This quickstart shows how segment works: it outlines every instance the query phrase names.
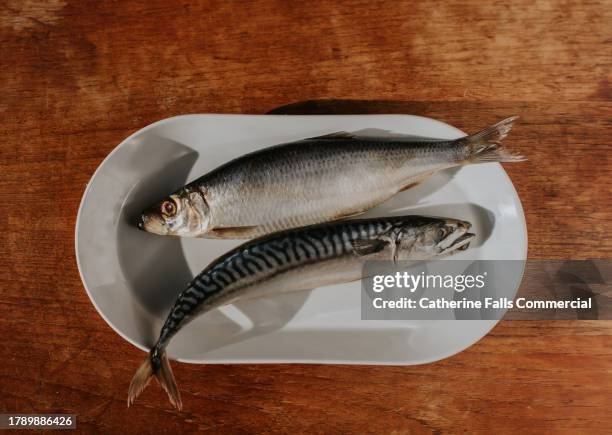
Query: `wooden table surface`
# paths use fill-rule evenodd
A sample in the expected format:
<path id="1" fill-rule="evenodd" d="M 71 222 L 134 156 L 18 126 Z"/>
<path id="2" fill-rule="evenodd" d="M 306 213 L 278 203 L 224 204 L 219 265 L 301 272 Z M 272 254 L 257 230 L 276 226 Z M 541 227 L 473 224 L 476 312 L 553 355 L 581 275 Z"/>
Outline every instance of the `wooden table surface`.
<path id="1" fill-rule="evenodd" d="M 392 367 L 325 365 L 174 365 L 186 408 L 181 413 L 173 411 L 159 386 L 149 387 L 133 408 L 126 409 L 127 385 L 144 354 L 120 338 L 97 314 L 82 287 L 75 261 L 73 234 L 78 205 L 86 183 L 105 156 L 127 135 L 154 121 L 178 114 L 210 112 L 263 114 L 280 106 L 283 113 L 405 113 L 434 117 L 470 132 L 515 113 L 522 116 L 507 145 L 527 155 L 529 163 L 506 166 L 522 200 L 529 229 L 529 258 L 545 259 L 612 258 L 612 175 L 612 3 L 587 1 L 451 2 L 198 2 L 158 0 L 96 3 L 59 0 L 5 0 L 0 3 L 0 255 L 0 412 L 68 412 L 77 414 L 78 428 L 91 433 L 201 431 L 213 433 L 312 432 L 396 433 L 479 432 L 607 432 L 612 431 L 612 323 L 605 321 L 501 321 L 487 337 L 459 355 L 426 366 Z"/>

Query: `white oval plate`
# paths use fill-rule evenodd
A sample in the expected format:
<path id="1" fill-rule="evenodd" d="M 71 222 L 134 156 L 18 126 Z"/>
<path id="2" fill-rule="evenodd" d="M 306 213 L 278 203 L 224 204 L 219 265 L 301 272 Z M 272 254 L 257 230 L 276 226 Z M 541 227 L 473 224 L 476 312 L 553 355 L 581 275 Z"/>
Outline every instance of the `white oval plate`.
<path id="1" fill-rule="evenodd" d="M 177 293 L 212 260 L 241 242 L 232 240 L 184 239 L 158 236 L 140 231 L 134 225 L 135 218 L 141 210 L 183 185 L 231 159 L 267 146 L 338 131 L 384 134 L 378 130 L 418 136 L 453 139 L 464 135 L 460 130 L 438 121 L 422 117 L 401 115 L 300 116 L 246 115 L 185 115 L 162 120 L 136 132 L 116 147 L 97 169 L 85 191 L 77 217 L 75 241 L 78 267 L 87 293 L 99 313 L 118 334 L 142 350 L 147 350 L 155 342 L 161 325 Z M 284 363 L 415 364 L 436 361 L 464 350 L 485 335 L 497 322 L 488 320 L 434 321 L 361 321 L 360 282 L 355 282 L 296 293 L 240 302 L 200 316 L 174 337 L 168 349 L 171 358 L 190 363 Z M 432 177 L 417 187 L 400 194 L 365 215 L 428 214 L 470 220 L 478 237 L 471 247 L 453 258 L 526 260 L 527 247 L 526 225 L 520 201 L 510 180 L 499 164 L 489 163 L 445 171 Z M 514 284 L 517 289 L 522 277 L 517 275 Z M 474 131 L 486 127 L 475 124 Z"/>

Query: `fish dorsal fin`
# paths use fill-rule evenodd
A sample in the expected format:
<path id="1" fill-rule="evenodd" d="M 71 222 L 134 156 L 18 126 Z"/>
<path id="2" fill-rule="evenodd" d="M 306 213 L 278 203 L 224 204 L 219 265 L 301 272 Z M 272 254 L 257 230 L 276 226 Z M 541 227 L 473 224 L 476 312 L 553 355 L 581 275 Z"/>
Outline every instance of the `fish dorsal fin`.
<path id="1" fill-rule="evenodd" d="M 314 137 L 311 137 L 304 140 L 326 139 L 354 139 L 355 135 L 351 133 L 344 131 L 338 131 L 340 132 L 336 132 L 323 135 Z"/>
<path id="2" fill-rule="evenodd" d="M 385 241 L 377 239 L 372 240 L 364 239 L 357 239 L 352 242 L 352 247 L 354 252 L 359 256 L 364 256 L 379 252 L 383 250 L 387 244 Z"/>

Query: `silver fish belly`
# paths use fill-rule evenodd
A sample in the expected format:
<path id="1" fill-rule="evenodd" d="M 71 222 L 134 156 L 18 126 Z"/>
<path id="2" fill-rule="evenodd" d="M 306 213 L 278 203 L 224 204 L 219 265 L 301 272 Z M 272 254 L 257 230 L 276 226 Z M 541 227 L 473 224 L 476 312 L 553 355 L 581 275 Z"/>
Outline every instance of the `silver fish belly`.
<path id="1" fill-rule="evenodd" d="M 379 142 L 354 139 L 322 139 L 290 144 L 240 159 L 194 183 L 203 193 L 210 208 L 209 237 L 224 237 L 251 238 L 283 229 L 303 226 L 360 214 L 390 198 L 400 190 L 418 181 L 421 176 L 450 166 L 459 150 L 445 145 L 422 145 L 417 148 L 401 143 Z"/>

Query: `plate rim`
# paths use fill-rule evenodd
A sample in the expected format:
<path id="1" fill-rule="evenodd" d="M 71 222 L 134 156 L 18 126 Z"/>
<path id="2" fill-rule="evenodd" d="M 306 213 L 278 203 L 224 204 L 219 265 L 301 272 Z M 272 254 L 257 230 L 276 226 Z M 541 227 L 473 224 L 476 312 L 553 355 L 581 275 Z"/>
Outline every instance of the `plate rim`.
<path id="1" fill-rule="evenodd" d="M 194 113 L 177 115 L 155 121 L 133 132 L 115 146 L 98 165 L 90 177 L 82 194 L 77 213 L 74 230 L 74 245 L 77 268 L 82 285 L 92 305 L 108 326 L 122 338 L 139 349 L 148 353 L 149 349 L 129 337 L 115 326 L 104 313 L 95 301 L 85 280 L 79 255 L 79 230 L 83 208 L 94 179 L 117 151 L 123 147 L 134 138 L 154 128 L 180 119 L 206 117 L 245 118 L 279 118 L 358 117 L 377 118 L 382 117 L 407 118 L 420 119 L 426 122 L 431 122 L 456 131 L 459 135 L 467 135 L 463 131 L 452 125 L 436 119 L 420 115 L 404 114 L 330 114 L 326 115 L 316 114 L 285 115 L 279 114 L 239 114 L 217 113 Z M 428 364 L 446 359 L 460 353 L 476 344 L 486 336 L 503 318 L 495 320 L 460 320 L 464 322 L 472 322 L 487 323 L 481 334 L 465 347 L 450 350 L 431 357 L 411 360 L 392 361 L 384 360 L 332 360 L 284 359 L 280 358 L 272 359 L 229 359 L 201 360 L 190 358 L 175 358 L 179 362 L 193 364 L 328 364 L 400 366 Z M 522 233 L 524 237 L 524 250 L 521 274 L 515 293 L 519 289 L 524 277 L 528 252 L 528 230 L 523 206 L 514 184 L 501 164 L 495 163 L 511 187 L 513 201 L 516 206 L 522 226 Z"/>

